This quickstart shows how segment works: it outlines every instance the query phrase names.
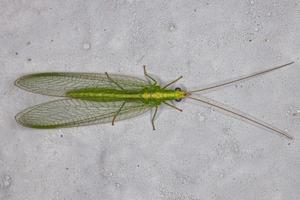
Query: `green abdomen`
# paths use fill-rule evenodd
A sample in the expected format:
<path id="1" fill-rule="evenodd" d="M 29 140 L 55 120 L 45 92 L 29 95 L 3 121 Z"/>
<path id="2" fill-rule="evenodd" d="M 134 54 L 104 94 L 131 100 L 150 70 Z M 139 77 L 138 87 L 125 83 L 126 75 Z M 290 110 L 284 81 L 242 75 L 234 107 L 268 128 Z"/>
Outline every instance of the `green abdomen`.
<path id="1" fill-rule="evenodd" d="M 124 90 L 109 89 L 105 89 L 92 88 L 88 89 L 84 89 L 74 90 L 67 92 L 67 97 L 85 100 L 96 101 L 106 102 L 109 101 L 138 101 L 138 100 L 146 102 L 153 101 L 159 101 L 159 102 L 167 100 L 173 100 L 177 98 L 175 93 L 171 90 L 149 91 L 145 90 L 137 91 Z"/>

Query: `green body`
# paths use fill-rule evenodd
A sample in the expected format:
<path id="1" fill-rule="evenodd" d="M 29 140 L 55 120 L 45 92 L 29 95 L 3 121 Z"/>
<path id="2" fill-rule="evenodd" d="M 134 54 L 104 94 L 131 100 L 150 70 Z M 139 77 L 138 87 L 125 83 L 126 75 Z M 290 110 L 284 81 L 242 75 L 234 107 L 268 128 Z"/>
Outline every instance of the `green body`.
<path id="1" fill-rule="evenodd" d="M 103 102 L 124 101 L 128 102 L 133 101 L 140 101 L 144 103 L 149 105 L 154 106 L 158 105 L 165 101 L 180 99 L 185 96 L 184 92 L 167 89 L 164 89 L 159 86 L 155 85 L 150 85 L 140 90 L 125 90 L 117 89 L 95 88 L 89 88 L 85 89 L 73 90 L 66 93 L 67 97 L 78 99 L 93 101 Z"/>

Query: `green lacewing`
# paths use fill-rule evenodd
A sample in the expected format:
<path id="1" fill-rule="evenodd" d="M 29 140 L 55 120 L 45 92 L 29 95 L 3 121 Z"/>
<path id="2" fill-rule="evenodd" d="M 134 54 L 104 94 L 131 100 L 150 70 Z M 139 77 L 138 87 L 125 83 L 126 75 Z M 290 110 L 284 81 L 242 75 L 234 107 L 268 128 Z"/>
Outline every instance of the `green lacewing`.
<path id="1" fill-rule="evenodd" d="M 39 94 L 65 98 L 40 104 L 26 109 L 16 115 L 16 121 L 25 127 L 45 129 L 71 127 L 86 125 L 105 123 L 112 123 L 113 126 L 116 121 L 132 118 L 154 109 L 151 122 L 153 130 L 155 130 L 154 122 L 157 114 L 158 109 L 162 104 L 179 111 L 183 111 L 174 105 L 174 101 L 180 102 L 183 99 L 189 99 L 194 100 L 211 107 L 216 110 L 226 113 L 234 117 L 260 127 L 277 133 L 290 139 L 294 139 L 288 133 L 240 111 L 236 110 L 218 102 L 200 95 L 194 96 L 195 94 L 223 87 L 240 81 L 258 76 L 269 72 L 283 68 L 295 62 L 291 62 L 273 68 L 237 78 L 221 83 L 217 83 L 200 89 L 187 91 L 177 87 L 175 89 L 169 88 L 183 77 L 181 76 L 165 85 L 161 86 L 153 77 L 148 74 L 144 65 L 144 73 L 145 79 L 130 76 L 104 73 L 89 73 L 59 72 L 38 73 L 26 75 L 21 77 L 15 81 L 15 85 L 22 89 Z"/>

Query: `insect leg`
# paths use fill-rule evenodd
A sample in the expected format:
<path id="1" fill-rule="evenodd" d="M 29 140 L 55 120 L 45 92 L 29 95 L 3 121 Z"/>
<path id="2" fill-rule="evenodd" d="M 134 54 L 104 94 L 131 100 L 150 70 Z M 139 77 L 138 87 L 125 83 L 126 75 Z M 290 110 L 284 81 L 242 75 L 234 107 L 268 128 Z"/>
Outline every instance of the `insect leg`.
<path id="1" fill-rule="evenodd" d="M 124 88 L 122 87 L 115 81 L 109 76 L 107 72 L 105 72 L 106 75 L 109 80 L 121 89 L 124 90 Z"/>
<path id="2" fill-rule="evenodd" d="M 183 111 L 183 110 L 173 105 L 166 102 L 162 102 L 165 104 L 170 107 L 175 109 L 181 112 Z"/>
<path id="3" fill-rule="evenodd" d="M 181 76 L 176 79 L 172 81 L 163 87 L 163 89 L 164 89 L 175 83 L 181 79 L 182 78 L 184 77 L 182 76 Z"/>
<path id="4" fill-rule="evenodd" d="M 157 81 L 147 73 L 146 69 L 146 65 L 143 65 L 144 73 L 145 77 L 146 77 L 152 80 L 153 81 L 153 85 L 156 85 L 157 83 Z"/>
<path id="5" fill-rule="evenodd" d="M 114 125 L 116 118 L 121 111 L 124 106 L 126 102 L 125 100 L 122 105 L 121 105 L 119 109 L 115 114 L 112 120 L 112 125 Z"/>
<path id="6" fill-rule="evenodd" d="M 154 121 L 157 114 L 158 109 L 158 105 L 157 107 L 156 105 L 154 113 L 152 117 L 151 123 L 152 123 L 153 130 L 155 130 L 155 126 Z"/>

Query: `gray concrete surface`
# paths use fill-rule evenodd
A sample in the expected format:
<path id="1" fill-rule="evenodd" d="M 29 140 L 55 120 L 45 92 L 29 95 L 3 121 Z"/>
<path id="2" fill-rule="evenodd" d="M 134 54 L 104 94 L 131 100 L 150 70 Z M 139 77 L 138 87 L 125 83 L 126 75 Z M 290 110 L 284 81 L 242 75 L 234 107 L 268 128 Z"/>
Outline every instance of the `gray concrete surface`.
<path id="1" fill-rule="evenodd" d="M 88 0 L 84 1 L 32 0 L 0 0 L 0 188 L 0 200 L 71 199 L 136 200 L 168 199 L 173 200 L 203 200 L 207 199 L 250 200 L 295 200 L 300 198 L 300 91 L 299 77 L 300 73 L 300 8 L 298 0 L 198 0 L 151 1 L 141 0 Z M 50 71 L 64 71 L 109 72 L 142 76 L 142 64 L 148 65 L 148 70 L 163 82 L 171 80 L 183 74 L 184 79 L 179 85 L 191 89 L 282 64 L 295 60 L 295 65 L 279 71 L 212 92 L 206 95 L 289 131 L 296 138 L 292 142 L 270 132 L 235 119 L 189 100 L 177 104 L 184 109 L 183 114 L 163 107 L 156 122 L 157 130 L 153 133 L 150 123 L 150 113 L 130 120 L 119 122 L 113 127 L 109 124 L 78 128 L 51 130 L 33 130 L 19 126 L 14 119 L 15 114 L 25 108 L 54 98 L 31 94 L 13 86 L 15 78 L 28 73 Z"/>

